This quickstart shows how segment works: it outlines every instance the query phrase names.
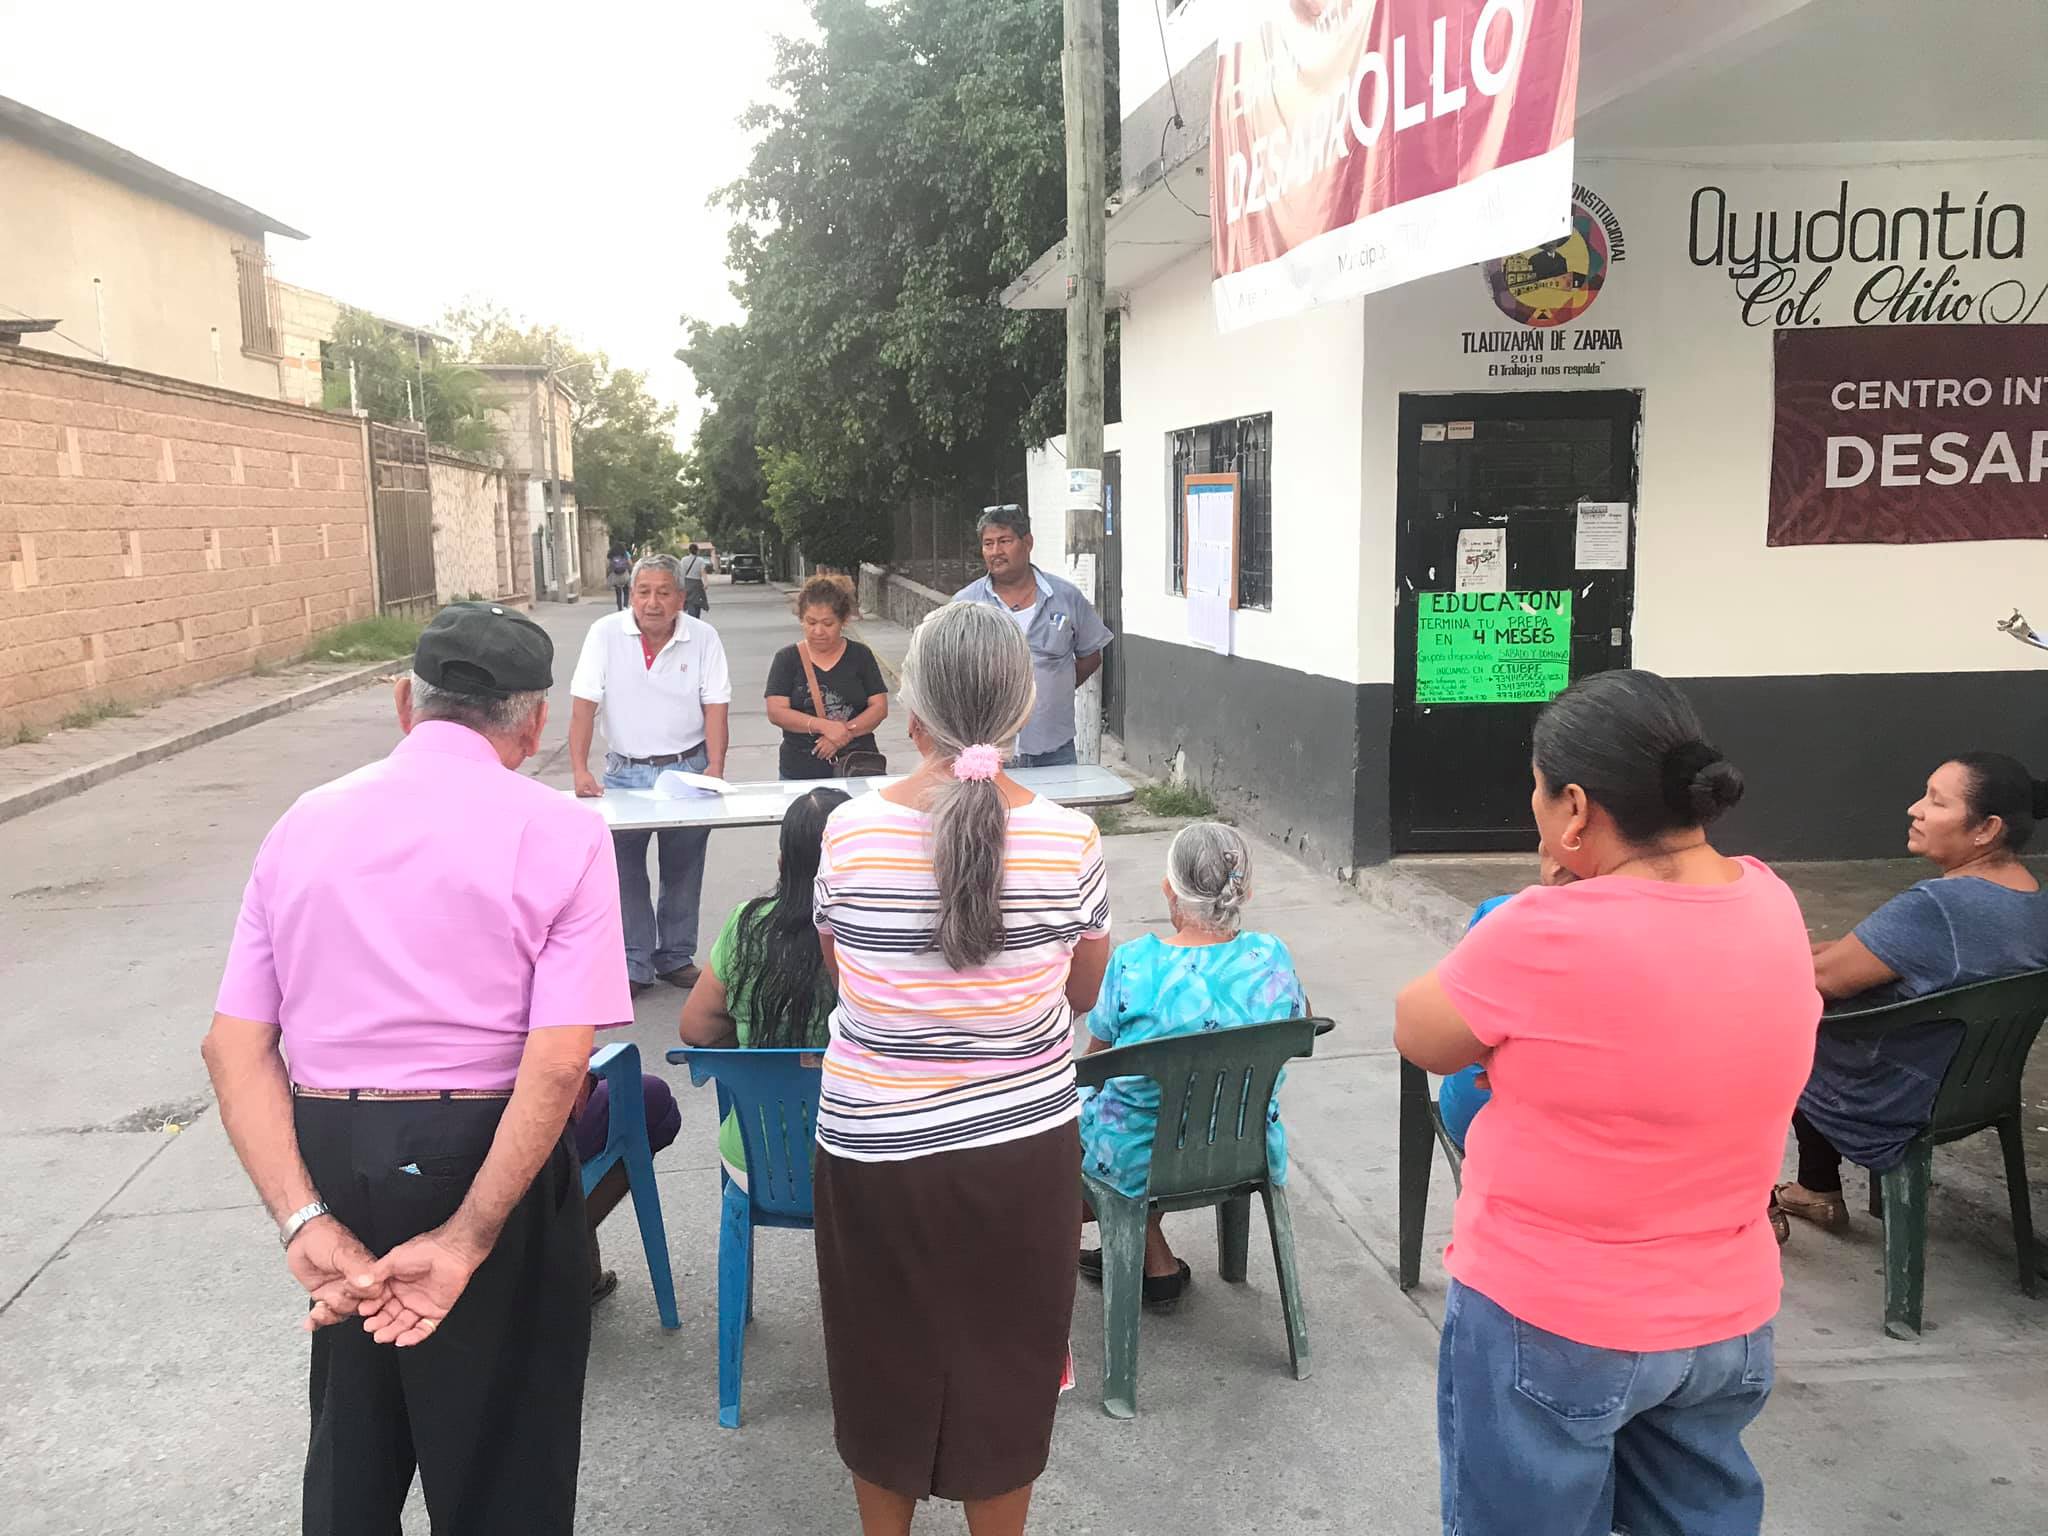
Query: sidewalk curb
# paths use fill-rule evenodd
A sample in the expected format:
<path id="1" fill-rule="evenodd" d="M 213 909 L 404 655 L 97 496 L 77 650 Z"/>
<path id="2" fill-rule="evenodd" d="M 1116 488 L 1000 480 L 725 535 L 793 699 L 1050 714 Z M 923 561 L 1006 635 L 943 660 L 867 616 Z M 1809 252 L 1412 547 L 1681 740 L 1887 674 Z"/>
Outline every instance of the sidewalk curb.
<path id="1" fill-rule="evenodd" d="M 1396 866 L 1386 864 L 1354 868 L 1346 882 L 1374 909 L 1403 921 L 1449 947 L 1455 946 L 1470 923 L 1470 908 L 1450 895 L 1400 871 Z"/>
<path id="2" fill-rule="evenodd" d="M 900 691 L 902 679 L 899 671 L 881 651 L 867 640 L 858 627 L 860 620 L 856 619 L 845 626 L 846 632 L 854 639 L 868 648 L 891 684 L 894 691 Z"/>
<path id="3" fill-rule="evenodd" d="M 408 659 L 379 662 L 338 675 L 231 716 L 43 780 L 13 794 L 0 797 L 0 824 L 80 793 L 84 790 L 193 748 L 394 675 L 410 664 Z"/>

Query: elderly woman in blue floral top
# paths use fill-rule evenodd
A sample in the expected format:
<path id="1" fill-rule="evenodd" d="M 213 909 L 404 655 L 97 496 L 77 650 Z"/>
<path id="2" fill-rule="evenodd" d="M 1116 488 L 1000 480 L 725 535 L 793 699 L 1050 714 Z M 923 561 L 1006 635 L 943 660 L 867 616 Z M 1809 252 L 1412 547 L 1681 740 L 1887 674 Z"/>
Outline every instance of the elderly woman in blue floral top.
<path id="1" fill-rule="evenodd" d="M 1304 1016 L 1308 1003 L 1286 945 L 1270 934 L 1241 931 L 1242 910 L 1250 895 L 1251 849 L 1236 829 L 1211 822 L 1185 827 L 1171 843 L 1164 886 L 1174 933 L 1165 939 L 1149 934 L 1118 947 L 1111 957 L 1098 1001 L 1088 1020 L 1088 1053 L 1119 1045 Z M 1086 1171 L 1135 1199 L 1146 1194 L 1160 1094 L 1150 1079 L 1120 1076 L 1084 1100 L 1079 1125 Z M 1154 1212 L 1147 1227 L 1144 1300 L 1155 1311 L 1173 1307 L 1190 1284 L 1191 1268 L 1172 1252 Z M 1268 1164 L 1274 1182 L 1284 1184 L 1287 1168 L 1286 1136 L 1278 1114 L 1278 1083 L 1268 1111 Z M 1101 1250 L 1088 1248 L 1079 1254 L 1082 1274 L 1100 1279 Z"/>

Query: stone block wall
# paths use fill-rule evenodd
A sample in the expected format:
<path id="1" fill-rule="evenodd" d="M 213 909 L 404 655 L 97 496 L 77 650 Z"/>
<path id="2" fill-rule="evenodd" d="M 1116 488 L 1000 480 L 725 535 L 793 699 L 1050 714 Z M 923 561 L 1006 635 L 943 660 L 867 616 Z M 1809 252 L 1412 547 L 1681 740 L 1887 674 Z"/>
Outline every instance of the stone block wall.
<path id="1" fill-rule="evenodd" d="M 926 615 L 952 600 L 949 595 L 878 566 L 864 563 L 859 570 L 858 597 L 861 614 L 884 619 L 906 629 L 914 630 Z"/>
<path id="2" fill-rule="evenodd" d="M 298 655 L 315 633 L 375 612 L 362 427 L 357 421 L 105 365 L 23 351 L 0 355 L 0 733 L 52 724 L 92 698 L 140 702 Z"/>
<path id="3" fill-rule="evenodd" d="M 474 595 L 507 599 L 515 594 L 514 533 L 524 538 L 524 514 L 515 515 L 508 505 L 506 475 L 495 468 L 438 452 L 430 455 L 429 472 L 432 508 L 436 581 L 439 601 L 444 604 Z"/>

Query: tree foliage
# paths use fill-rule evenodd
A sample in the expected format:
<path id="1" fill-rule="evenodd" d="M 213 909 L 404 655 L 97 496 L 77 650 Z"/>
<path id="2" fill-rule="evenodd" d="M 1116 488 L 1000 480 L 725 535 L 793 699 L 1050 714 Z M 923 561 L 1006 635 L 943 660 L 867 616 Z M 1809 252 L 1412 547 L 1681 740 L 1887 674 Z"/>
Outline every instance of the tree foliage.
<path id="1" fill-rule="evenodd" d="M 351 366 L 354 372 L 354 403 L 374 419 L 388 422 L 421 421 L 432 444 L 469 455 L 487 454 L 495 444 L 495 433 L 480 393 L 484 377 L 474 368 L 444 357 L 364 311 L 344 307 L 323 357 L 323 405 L 338 411 L 351 407 Z"/>
<path id="2" fill-rule="evenodd" d="M 1058 313 L 1004 311 L 1000 291 L 1065 229 L 1060 0 L 811 0 L 817 37 L 779 42 L 773 100 L 744 119 L 759 138 L 745 175 L 719 197 L 734 217 L 730 258 L 747 318 L 737 326 L 691 325 L 682 357 L 713 406 L 701 422 L 685 478 L 685 504 L 712 529 L 762 521 L 761 508 L 816 559 L 836 565 L 886 554 L 893 507 L 926 496 L 962 509 L 1022 497 L 1023 452 L 1063 425 L 1063 319 Z M 1111 91 L 1105 132 L 1114 144 L 1119 116 Z"/>
<path id="3" fill-rule="evenodd" d="M 448 312 L 440 322 L 467 360 L 477 363 L 515 363 L 556 368 L 563 383 L 577 399 L 573 420 L 573 462 L 579 504 L 605 512 L 614 539 L 636 545 L 665 542 L 676 530 L 684 457 L 676 442 L 676 410 L 648 394 L 644 371 L 613 367 L 605 352 L 585 349 L 555 327 L 524 324 L 500 306 L 472 300 Z"/>

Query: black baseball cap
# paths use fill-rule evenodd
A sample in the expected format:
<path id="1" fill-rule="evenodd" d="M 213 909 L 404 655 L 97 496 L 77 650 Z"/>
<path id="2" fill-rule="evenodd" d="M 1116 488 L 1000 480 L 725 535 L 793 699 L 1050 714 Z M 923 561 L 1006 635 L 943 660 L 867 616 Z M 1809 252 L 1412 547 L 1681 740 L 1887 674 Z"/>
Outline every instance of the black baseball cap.
<path id="1" fill-rule="evenodd" d="M 529 617 L 500 605 L 466 601 L 444 607 L 426 627 L 417 643 L 413 663 L 414 672 L 429 685 L 458 693 L 497 700 L 519 693 L 545 691 L 552 687 L 553 642 L 545 630 Z"/>

